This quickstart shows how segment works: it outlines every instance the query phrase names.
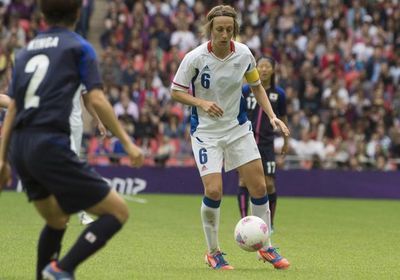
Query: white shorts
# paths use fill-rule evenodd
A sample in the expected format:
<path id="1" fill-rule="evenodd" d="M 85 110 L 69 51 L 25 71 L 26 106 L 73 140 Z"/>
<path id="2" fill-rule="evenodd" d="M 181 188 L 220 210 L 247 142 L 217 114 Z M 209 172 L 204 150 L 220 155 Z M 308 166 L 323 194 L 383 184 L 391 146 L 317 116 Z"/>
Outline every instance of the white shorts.
<path id="1" fill-rule="evenodd" d="M 223 165 L 225 172 L 235 169 L 253 160 L 261 158 L 257 145 L 255 141 L 251 127 L 251 123 L 248 122 L 242 125 L 239 125 L 233 129 L 226 135 L 220 138 L 212 138 L 193 135 L 191 138 L 192 148 L 198 169 L 201 177 L 213 173 L 221 173 Z"/>
<path id="2" fill-rule="evenodd" d="M 79 157 L 81 147 L 83 130 L 83 126 L 71 126 L 70 129 L 71 129 L 70 140 L 70 147 L 72 151 L 74 151 Z"/>

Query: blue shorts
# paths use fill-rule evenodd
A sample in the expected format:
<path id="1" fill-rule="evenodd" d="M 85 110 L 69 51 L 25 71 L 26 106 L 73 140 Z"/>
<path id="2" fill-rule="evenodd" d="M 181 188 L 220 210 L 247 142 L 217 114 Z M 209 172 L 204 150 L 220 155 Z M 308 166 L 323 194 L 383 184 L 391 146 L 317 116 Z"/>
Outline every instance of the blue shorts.
<path id="1" fill-rule="evenodd" d="M 265 176 L 269 176 L 273 177 L 275 176 L 276 166 L 275 157 L 274 144 L 272 143 L 270 144 L 266 144 L 258 145 L 258 147 L 263 165 L 264 171 Z"/>
<path id="2" fill-rule="evenodd" d="M 11 142 L 11 159 L 20 179 L 30 201 L 43 199 L 51 195 L 55 196 L 61 208 L 65 213 L 70 214 L 90 208 L 105 198 L 109 192 L 110 188 L 100 175 L 84 162 L 80 161 L 76 154 L 70 148 L 70 139 L 68 134 L 57 132 L 45 131 L 37 129 L 25 129 L 21 130 L 14 130 Z"/>

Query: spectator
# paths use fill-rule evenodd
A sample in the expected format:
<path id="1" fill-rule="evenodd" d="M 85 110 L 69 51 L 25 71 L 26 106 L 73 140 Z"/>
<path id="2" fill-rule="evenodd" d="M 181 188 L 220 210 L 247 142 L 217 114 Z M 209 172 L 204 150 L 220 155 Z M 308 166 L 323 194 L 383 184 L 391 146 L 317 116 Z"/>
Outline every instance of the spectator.
<path id="1" fill-rule="evenodd" d="M 115 103 L 119 101 L 119 86 L 130 85 L 132 98 L 139 108 L 144 108 L 156 132 L 149 138 L 150 142 L 161 145 L 163 132 L 167 133 L 170 120 L 163 108 L 170 103 L 168 89 L 171 80 L 185 53 L 205 40 L 200 27 L 206 11 L 222 2 L 236 6 L 245 27 L 238 40 L 248 44 L 257 56 L 264 54 L 274 57 L 278 62 L 279 83 L 287 89 L 287 111 L 293 139 L 300 140 L 302 132 L 306 128 L 308 138 L 320 142 L 326 154 L 325 162 L 315 159 L 305 166 L 310 168 L 318 164 L 323 168 L 350 168 L 357 170 L 364 168 L 378 168 L 375 162 L 382 151 L 389 164 L 400 157 L 394 132 L 400 122 L 400 52 L 400 25 L 396 23 L 400 17 L 400 8 L 392 1 L 271 1 L 241 0 L 223 1 L 185 0 L 164 1 L 154 0 L 150 1 L 110 0 L 105 21 L 107 26 L 101 38 L 104 54 L 101 64 L 109 99 Z M 374 134 L 380 134 L 375 158 L 367 156 L 364 148 L 360 148 L 360 142 L 371 143 Z M 180 132 L 180 148 L 188 145 Z M 186 108 L 180 122 L 184 122 L 188 113 Z M 18 48 L 14 36 L 12 48 Z M 188 148 L 186 156 L 190 157 L 192 152 Z M 3 34 L 10 32 L 5 26 Z M 383 129 L 379 119 L 384 119 Z M 154 155 L 157 150 L 154 145 Z"/>
<path id="2" fill-rule="evenodd" d="M 129 88 L 128 86 L 124 86 L 120 94 L 120 97 L 118 102 L 114 104 L 114 111 L 116 115 L 118 118 L 123 117 L 126 119 L 131 119 L 132 123 L 138 121 L 139 117 L 139 110 L 137 104 L 132 101 L 130 95 Z"/>

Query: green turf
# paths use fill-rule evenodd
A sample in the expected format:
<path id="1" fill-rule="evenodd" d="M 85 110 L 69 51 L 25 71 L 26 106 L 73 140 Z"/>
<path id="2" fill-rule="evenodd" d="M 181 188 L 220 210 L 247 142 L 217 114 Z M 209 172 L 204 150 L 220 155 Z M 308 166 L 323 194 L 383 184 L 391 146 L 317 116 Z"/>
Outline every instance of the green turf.
<path id="1" fill-rule="evenodd" d="M 124 228 L 103 250 L 79 267 L 76 275 L 78 280 L 128 279 L 299 279 L 400 279 L 400 202 L 385 200 L 304 199 L 294 198 L 280 198 L 276 226 L 273 242 L 280 248 L 280 252 L 289 259 L 292 265 L 288 271 L 275 271 L 271 265 L 257 261 L 254 253 L 243 252 L 233 241 L 233 230 L 238 218 L 236 199 L 231 196 L 225 197 L 222 204 L 220 235 L 221 247 L 228 254 L 227 259 L 235 267 L 235 271 L 212 271 L 205 266 L 203 259 L 205 244 L 199 216 L 200 196 L 168 195 L 141 195 L 137 197 L 147 199 L 147 204 L 128 202 L 131 212 L 131 218 Z M 0 280 L 34 279 L 35 253 L 37 236 L 43 224 L 23 194 L 3 192 L 0 197 Z M 69 247 L 82 229 L 74 215 L 71 220 L 63 246 L 64 250 Z"/>

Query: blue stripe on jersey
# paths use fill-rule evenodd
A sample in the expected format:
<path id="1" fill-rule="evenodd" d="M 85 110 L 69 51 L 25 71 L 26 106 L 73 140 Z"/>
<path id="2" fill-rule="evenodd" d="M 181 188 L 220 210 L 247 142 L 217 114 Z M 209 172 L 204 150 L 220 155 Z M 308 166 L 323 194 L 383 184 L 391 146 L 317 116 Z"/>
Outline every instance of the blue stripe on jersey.
<path id="1" fill-rule="evenodd" d="M 251 93 L 251 89 L 249 85 L 247 84 L 246 84 L 242 86 L 242 94 L 246 95 L 246 96 L 250 94 Z"/>
<path id="2" fill-rule="evenodd" d="M 240 125 L 241 125 L 247 121 L 247 110 L 246 101 L 243 95 L 243 93 L 240 100 L 240 108 L 239 113 L 237 119 Z"/>
<path id="3" fill-rule="evenodd" d="M 191 134 L 193 134 L 196 130 L 198 126 L 199 122 L 197 110 L 197 107 L 193 106 L 190 120 L 191 126 Z M 198 68 L 195 69 L 195 74 L 191 81 L 192 87 L 193 96 L 195 97 L 195 85 L 194 83 L 198 76 L 200 72 Z"/>
<path id="4" fill-rule="evenodd" d="M 79 35 L 75 33 L 72 33 L 81 44 L 82 48 L 82 55 L 80 59 L 79 66 L 79 72 L 83 83 L 87 89 L 88 91 L 92 89 L 92 85 L 87 84 L 89 73 L 88 71 L 90 66 L 89 65 L 92 61 L 96 61 L 96 54 L 94 50 L 88 42 L 83 38 Z"/>
<path id="5" fill-rule="evenodd" d="M 286 97 L 285 92 L 283 88 L 279 86 L 276 86 L 275 89 L 278 94 L 279 94 L 278 103 L 278 109 L 277 107 L 278 113 L 277 111 L 278 117 L 286 116 L 287 112 L 286 111 Z"/>

